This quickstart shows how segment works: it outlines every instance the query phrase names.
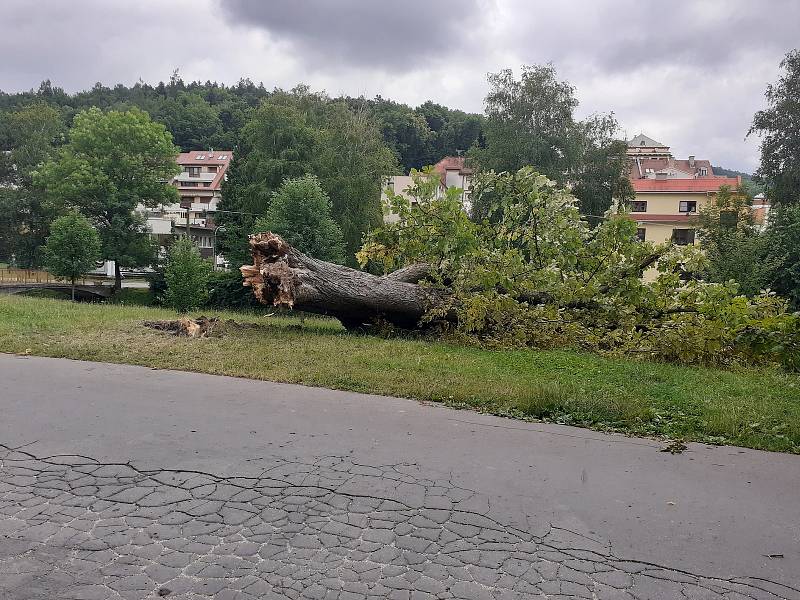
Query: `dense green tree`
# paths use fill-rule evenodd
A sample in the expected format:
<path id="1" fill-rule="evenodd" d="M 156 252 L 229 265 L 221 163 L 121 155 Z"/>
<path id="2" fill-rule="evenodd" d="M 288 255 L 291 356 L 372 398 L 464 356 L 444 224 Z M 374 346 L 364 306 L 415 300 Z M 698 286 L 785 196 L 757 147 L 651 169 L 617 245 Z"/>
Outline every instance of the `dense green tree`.
<path id="1" fill-rule="evenodd" d="M 768 196 L 776 203 L 800 203 L 800 100 L 800 50 L 793 50 L 787 54 L 780 64 L 784 71 L 778 82 L 767 87 L 766 97 L 769 107 L 756 113 L 748 134 L 758 134 L 761 138 L 761 163 L 756 175 L 765 182 Z"/>
<path id="2" fill-rule="evenodd" d="M 794 310 L 800 311 L 800 204 L 785 204 L 776 206 L 770 213 L 768 226 L 766 231 L 764 244 L 766 248 L 765 270 L 767 271 L 767 285 L 779 294 L 789 299 Z"/>
<path id="3" fill-rule="evenodd" d="M 616 120 L 610 115 L 594 116 L 582 122 L 575 119 L 574 113 L 578 103 L 573 85 L 558 79 L 553 65 L 540 66 L 524 66 L 520 79 L 516 79 L 512 71 L 507 69 L 489 75 L 490 90 L 485 101 L 484 146 L 474 146 L 468 155 L 481 170 L 514 171 L 528 165 L 560 184 L 570 186 L 580 202 L 582 213 L 601 216 L 611 207 L 612 199 L 627 200 L 632 194 L 626 175 L 627 165 L 624 153 L 624 145 L 614 139 L 618 131 Z M 476 205 L 478 215 L 487 207 Z"/>
<path id="4" fill-rule="evenodd" d="M 465 153 L 476 144 L 480 144 L 482 136 L 483 122 L 481 115 L 469 114 L 459 110 L 450 109 L 442 105 L 427 101 L 415 109 L 417 113 L 423 116 L 433 134 L 430 163 L 434 163 L 446 156 L 457 156 Z M 419 164 L 413 166 L 419 169 Z"/>
<path id="5" fill-rule="evenodd" d="M 316 174 L 332 202 L 333 215 L 343 232 L 345 240 L 347 263 L 355 265 L 355 252 L 361 247 L 363 234 L 373 228 L 381 225 L 383 217 L 380 201 L 382 180 L 397 169 L 396 159 L 382 138 L 377 124 L 364 107 L 350 109 L 344 103 L 338 102 L 327 106 L 324 118 L 320 124 L 317 149 L 312 164 L 312 172 Z"/>
<path id="6" fill-rule="evenodd" d="M 139 205 L 150 206 L 178 201 L 177 190 L 167 182 L 180 171 L 175 160 L 178 149 L 172 144 L 171 137 L 162 124 L 153 122 L 147 114 L 138 109 L 123 112 L 115 111 L 103 112 L 96 108 L 76 114 L 68 141 L 55 159 L 45 164 L 35 176 L 36 183 L 45 191 L 54 205 L 76 208 L 91 220 L 100 234 L 103 258 L 115 261 L 115 290 L 121 287 L 121 267 L 146 266 L 152 262 L 153 252 L 144 217 L 135 211 Z"/>
<path id="7" fill-rule="evenodd" d="M 222 200 L 219 205 L 220 212 L 216 216 L 216 223 L 225 227 L 225 232 L 218 237 L 219 249 L 235 267 L 248 262 L 247 236 L 252 230 L 256 217 L 264 214 L 269 206 L 273 193 L 279 188 L 284 179 L 298 177 L 310 172 L 316 138 L 316 132 L 309 124 L 305 115 L 297 107 L 266 101 L 252 113 L 251 118 L 243 128 L 228 174 L 228 180 L 223 183 Z"/>
<path id="8" fill-rule="evenodd" d="M 315 258 L 329 262 L 342 263 L 344 259 L 344 240 L 341 229 L 331 215 L 332 204 L 330 199 L 315 176 L 307 175 L 303 177 L 285 180 L 274 196 L 265 215 L 257 220 L 254 226 L 254 233 L 268 231 L 279 234 L 295 248 Z"/>
<path id="9" fill-rule="evenodd" d="M 628 174 L 627 142 L 614 138 L 618 132 L 618 124 L 612 115 L 595 115 L 585 121 L 575 124 L 579 131 L 578 142 L 578 154 L 569 174 L 571 191 L 579 201 L 581 210 L 591 224 L 596 225 L 604 214 L 612 205 L 615 200 L 623 205 L 635 196 Z"/>
<path id="10" fill-rule="evenodd" d="M 100 256 L 100 242 L 98 234 L 87 219 L 75 210 L 56 219 L 50 226 L 50 232 L 44 248 L 45 264 L 47 268 L 53 275 L 69 280 L 71 284 L 71 299 L 75 301 L 75 280 L 87 271 L 95 267 L 96 263 Z"/>
<path id="11" fill-rule="evenodd" d="M 166 288 L 164 302 L 179 313 L 185 313 L 202 306 L 208 296 L 208 283 L 211 276 L 212 268 L 210 261 L 204 260 L 197 249 L 189 238 L 182 236 L 171 246 L 168 260 L 164 273 Z"/>
<path id="12" fill-rule="evenodd" d="M 0 136 L 3 148 L 8 151 L 0 154 L 0 256 L 22 267 L 35 267 L 41 264 L 41 249 L 49 232 L 49 224 L 58 214 L 44 203 L 43 193 L 32 186 L 32 174 L 36 167 L 53 155 L 57 148 L 63 141 L 66 129 L 60 112 L 44 102 L 38 101 L 0 114 Z"/>
<path id="13" fill-rule="evenodd" d="M 381 132 L 388 146 L 394 151 L 401 166 L 404 171 L 414 168 L 420 169 L 425 165 L 436 162 L 433 152 L 433 145 L 434 135 L 423 115 L 414 111 L 409 106 L 378 97 L 370 103 L 373 113 L 381 125 Z"/>
<path id="14" fill-rule="evenodd" d="M 382 180 L 397 169 L 395 158 L 382 138 L 377 122 L 364 104 L 350 104 L 331 100 L 323 94 L 313 92 L 304 85 L 289 91 L 277 91 L 252 113 L 250 121 L 244 126 L 227 182 L 223 186 L 223 199 L 217 221 L 225 226 L 225 231 L 220 238 L 222 250 L 233 264 L 242 264 L 248 261 L 246 235 L 252 230 L 255 219 L 269 208 L 273 194 L 285 180 L 309 173 L 317 176 L 323 189 L 331 199 L 334 218 L 344 232 L 348 262 L 354 263 L 354 254 L 360 245 L 363 233 L 380 224 L 382 219 L 380 200 Z"/>
<path id="15" fill-rule="evenodd" d="M 486 123 L 484 132 L 486 147 L 472 150 L 471 156 L 483 170 L 514 171 L 529 165 L 559 183 L 564 183 L 577 157 L 580 137 L 575 123 L 574 112 L 578 104 L 574 89 L 570 84 L 558 80 L 554 66 L 524 66 L 520 80 L 516 79 L 511 68 L 488 75 L 490 90 L 485 100 Z"/>
<path id="16" fill-rule="evenodd" d="M 172 134 L 174 143 L 184 152 L 196 149 L 213 147 L 216 141 L 221 139 L 223 132 L 223 125 L 217 109 L 213 107 L 198 94 L 181 92 L 177 97 L 166 100 L 161 106 L 155 118 L 166 125 L 167 130 Z"/>
<path id="17" fill-rule="evenodd" d="M 744 190 L 735 190 L 728 186 L 722 186 L 716 196 L 714 202 L 702 208 L 699 215 L 700 219 L 702 246 L 708 261 L 703 274 L 708 281 L 720 283 L 735 281 L 739 286 L 739 292 L 749 296 L 756 296 L 763 288 L 768 287 L 774 259 L 768 258 L 767 236 L 763 235 L 755 224 L 751 208 L 751 199 Z"/>

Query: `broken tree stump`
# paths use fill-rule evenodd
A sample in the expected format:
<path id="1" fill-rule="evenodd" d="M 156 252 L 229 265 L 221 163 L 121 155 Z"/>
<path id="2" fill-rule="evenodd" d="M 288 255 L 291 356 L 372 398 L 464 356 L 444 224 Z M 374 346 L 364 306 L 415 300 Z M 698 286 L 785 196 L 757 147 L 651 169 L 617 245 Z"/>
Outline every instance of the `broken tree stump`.
<path id="1" fill-rule="evenodd" d="M 143 324 L 147 327 L 154 329 L 171 333 L 177 336 L 194 337 L 192 338 L 207 337 L 212 333 L 219 321 L 216 317 L 209 318 L 201 316 L 196 319 L 184 318 L 176 320 L 150 321 L 145 321 Z"/>
<path id="2" fill-rule="evenodd" d="M 427 311 L 445 301 L 444 292 L 418 284 L 431 269 L 427 264 L 412 265 L 385 276 L 378 276 L 362 271 L 312 258 L 298 251 L 276 234 L 266 232 L 250 235 L 249 243 L 254 264 L 241 266 L 243 285 L 252 287 L 256 297 L 261 303 L 273 306 L 299 309 L 308 312 L 336 317 L 348 328 L 357 328 L 376 319 L 382 319 L 403 328 L 416 328 Z"/>

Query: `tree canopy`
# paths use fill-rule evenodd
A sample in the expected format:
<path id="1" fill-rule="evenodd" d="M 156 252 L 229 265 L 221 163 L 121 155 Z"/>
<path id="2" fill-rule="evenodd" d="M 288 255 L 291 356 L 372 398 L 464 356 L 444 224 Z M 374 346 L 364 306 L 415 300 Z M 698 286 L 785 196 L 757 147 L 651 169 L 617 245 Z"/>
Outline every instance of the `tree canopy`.
<path id="1" fill-rule="evenodd" d="M 793 50 L 787 54 L 781 63 L 783 73 L 777 83 L 768 85 L 765 96 L 769 107 L 755 113 L 748 135 L 757 133 L 761 138 L 760 148 L 761 154 L 761 163 L 756 175 L 766 183 L 768 195 L 776 203 L 800 203 L 800 101 L 800 50 Z"/>
<path id="2" fill-rule="evenodd" d="M 636 239 L 636 223 L 623 211 L 609 213 L 595 228 L 581 217 L 577 198 L 528 166 L 513 172 L 484 171 L 476 176 L 472 197 L 486 207 L 486 217 L 478 221 L 466 219 L 458 193 L 435 194 L 428 174 L 414 173 L 415 184 L 408 192 L 417 202 L 395 194 L 388 199 L 398 220 L 370 233 L 359 256 L 363 266 L 373 261 L 389 271 L 422 263 L 428 265 L 429 287 L 441 292 L 425 318 L 450 330 L 461 339 L 489 346 L 577 347 L 621 356 L 644 357 L 687 363 L 724 364 L 774 361 L 800 370 L 800 317 L 788 313 L 786 300 L 769 293 L 749 299 L 740 295 L 735 282 L 708 283 L 696 276 L 707 263 L 701 250 L 692 246 L 657 245 Z M 644 270 L 655 269 L 654 277 L 642 278 Z"/>
<path id="3" fill-rule="evenodd" d="M 42 163 L 54 155 L 58 146 L 63 143 L 66 131 L 60 112 L 49 104 L 38 101 L 0 115 L 0 136 L 3 144 L 10 150 L 6 153 L 0 153 L 0 255 L 14 260 L 17 265 L 24 267 L 40 266 L 42 258 L 41 249 L 48 234 L 50 223 L 58 213 L 45 204 L 42 191 L 34 188 L 32 184 L 33 171 Z"/>
<path id="4" fill-rule="evenodd" d="M 256 220 L 253 233 L 268 231 L 278 234 L 300 251 L 318 259 L 336 263 L 343 263 L 345 253 L 342 231 L 331 215 L 332 204 L 317 178 L 311 174 L 302 177 L 285 180 L 274 196 L 264 216 Z"/>
<path id="5" fill-rule="evenodd" d="M 75 281 L 79 276 L 95 267 L 96 262 L 100 256 L 100 238 L 88 219 L 76 211 L 70 211 L 69 213 L 56 219 L 51 225 L 44 251 L 45 257 L 45 263 L 50 273 L 56 276 L 68 279 L 71 283 L 71 297 L 75 301 Z"/>
<path id="6" fill-rule="evenodd" d="M 115 261 L 117 270 L 116 287 L 121 283 L 119 268 L 148 265 L 152 262 L 152 248 L 146 228 L 145 217 L 135 211 L 140 204 L 149 207 L 177 201 L 177 191 L 168 181 L 180 171 L 175 160 L 177 150 L 164 126 L 151 120 L 148 114 L 138 109 L 123 112 L 115 111 L 104 112 L 96 108 L 76 114 L 69 136 L 69 142 L 61 148 L 56 157 L 43 165 L 34 177 L 36 184 L 45 190 L 53 206 L 77 209 L 90 219 L 100 234 L 103 258 Z"/>
<path id="7" fill-rule="evenodd" d="M 211 275 L 212 267 L 210 261 L 202 259 L 199 252 L 190 239 L 182 235 L 170 248 L 168 260 L 164 273 L 166 288 L 164 302 L 179 313 L 184 313 L 202 306 L 208 296 L 208 283 Z"/>
<path id="8" fill-rule="evenodd" d="M 627 175 L 626 143 L 616 139 L 619 133 L 618 125 L 612 114 L 593 116 L 584 121 L 576 121 L 574 113 L 578 105 L 573 85 L 559 80 L 553 65 L 537 66 L 523 66 L 520 79 L 516 79 L 512 70 L 507 69 L 488 75 L 490 90 L 485 101 L 484 146 L 473 146 L 469 155 L 475 165 L 486 171 L 515 171 L 528 165 L 561 185 L 570 185 L 584 214 L 599 216 L 612 205 L 612 199 L 623 200 L 631 199 L 632 191 Z M 473 204 L 479 214 L 485 214 L 485 208 L 478 202 Z"/>
<path id="9" fill-rule="evenodd" d="M 274 193 L 285 180 L 308 174 L 317 175 L 320 184 L 332 201 L 333 217 L 343 232 L 349 262 L 354 263 L 353 255 L 361 243 L 363 233 L 381 223 L 380 193 L 382 180 L 398 168 L 395 159 L 381 136 L 377 124 L 365 106 L 335 101 L 322 94 L 313 93 L 303 86 L 288 92 L 275 93 L 253 112 L 252 117 L 242 131 L 239 145 L 230 169 L 228 180 L 223 186 L 223 196 L 217 221 L 225 227 L 220 246 L 233 264 L 242 264 L 248 261 L 247 234 L 252 231 L 255 220 L 269 209 Z"/>

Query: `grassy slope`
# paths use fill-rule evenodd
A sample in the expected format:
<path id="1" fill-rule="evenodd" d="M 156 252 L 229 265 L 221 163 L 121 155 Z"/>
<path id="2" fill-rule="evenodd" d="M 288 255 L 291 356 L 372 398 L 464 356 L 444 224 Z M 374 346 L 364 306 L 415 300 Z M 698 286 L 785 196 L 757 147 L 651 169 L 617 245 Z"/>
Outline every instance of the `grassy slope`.
<path id="1" fill-rule="evenodd" d="M 169 336 L 140 326 L 143 319 L 175 318 L 169 311 L 139 306 L 74 304 L 61 300 L 0 296 L 0 351 L 142 365 L 223 374 L 438 401 L 521 418 L 535 418 L 650 435 L 662 435 L 800 453 L 800 377 L 761 371 L 732 372 L 612 359 L 570 351 L 491 351 L 409 339 L 386 339 L 345 333 L 335 320 L 309 319 L 301 327 L 297 318 L 223 313 L 219 316 L 257 323 L 260 327 L 233 331 L 222 337 L 194 340 Z"/>

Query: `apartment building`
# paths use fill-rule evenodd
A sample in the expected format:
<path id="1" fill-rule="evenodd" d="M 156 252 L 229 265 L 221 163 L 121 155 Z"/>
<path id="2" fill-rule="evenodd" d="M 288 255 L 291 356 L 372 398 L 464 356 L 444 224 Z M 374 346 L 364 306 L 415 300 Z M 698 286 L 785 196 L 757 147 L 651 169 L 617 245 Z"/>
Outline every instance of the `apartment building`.
<path id="1" fill-rule="evenodd" d="M 469 197 L 473 170 L 467 167 L 463 157 L 445 157 L 433 166 L 433 171 L 439 179 L 437 195 L 442 195 L 448 188 L 457 188 L 461 190 L 461 199 L 466 211 L 470 208 Z M 386 189 L 390 190 L 395 194 L 403 196 L 413 204 L 418 200 L 410 195 L 408 191 L 413 185 L 413 178 L 409 175 L 398 175 L 389 177 L 382 191 L 381 200 L 383 204 L 387 200 Z M 390 213 L 383 219 L 388 223 L 397 222 L 398 215 Z"/>
<path id="2" fill-rule="evenodd" d="M 716 177 L 695 178 L 655 179 L 645 178 L 631 180 L 636 199 L 630 203 L 630 215 L 638 223 L 637 235 L 640 239 L 658 243 L 672 240 L 677 244 L 696 244 L 696 232 L 699 210 L 713 200 L 722 186 L 738 187 L 741 182 L 740 178 Z"/>
<path id="3" fill-rule="evenodd" d="M 176 160 L 182 171 L 171 182 L 178 190 L 180 198 L 179 203 L 164 205 L 148 210 L 148 224 L 152 233 L 158 237 L 185 234 L 188 216 L 189 234 L 204 258 L 211 258 L 214 253 L 214 233 L 216 228 L 213 222 L 213 213 L 217 208 L 221 195 L 222 182 L 227 179 L 227 173 L 232 157 L 232 151 L 228 150 L 221 151 L 210 149 L 181 153 Z M 221 264 L 222 257 L 215 257 L 217 264 Z"/>
<path id="4" fill-rule="evenodd" d="M 636 196 L 630 205 L 631 216 L 638 224 L 637 234 L 640 239 L 659 243 L 671 240 L 678 244 L 693 244 L 697 242 L 696 233 L 699 210 L 713 200 L 722 186 L 739 187 L 742 178 L 721 177 L 714 174 L 710 161 L 697 159 L 693 156 L 683 159 L 674 159 L 669 146 L 640 133 L 628 142 L 629 176 Z"/>

